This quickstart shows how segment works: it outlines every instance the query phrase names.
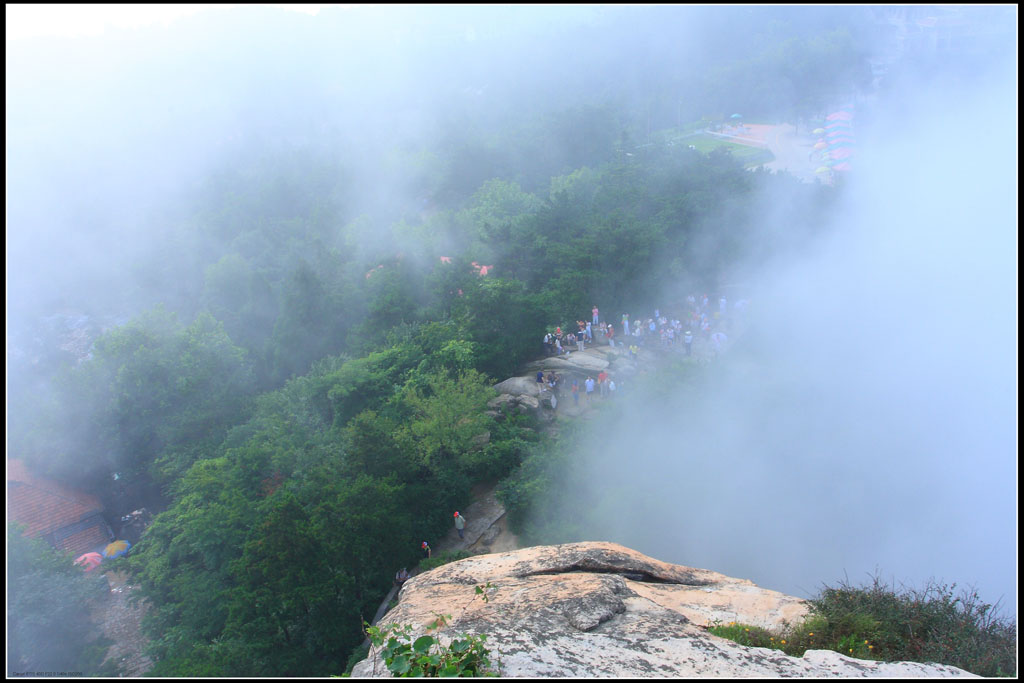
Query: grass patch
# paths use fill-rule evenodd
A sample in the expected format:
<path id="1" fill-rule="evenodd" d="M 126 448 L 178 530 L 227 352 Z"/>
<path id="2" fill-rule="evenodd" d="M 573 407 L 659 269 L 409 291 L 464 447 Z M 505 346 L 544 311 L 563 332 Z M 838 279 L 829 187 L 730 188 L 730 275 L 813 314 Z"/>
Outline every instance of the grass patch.
<path id="1" fill-rule="evenodd" d="M 471 557 L 473 553 L 463 550 L 446 550 L 441 551 L 429 558 L 425 558 L 419 562 L 418 566 L 420 571 L 427 571 L 455 561 Z"/>
<path id="2" fill-rule="evenodd" d="M 955 591 L 956 586 L 931 582 L 922 591 L 906 589 L 899 591 L 882 583 L 876 575 L 870 585 L 854 587 L 842 582 L 838 587 L 826 587 L 810 602 L 810 615 L 800 624 L 773 631 L 734 622 L 727 624 L 716 623 L 708 627 L 709 632 L 744 645 L 777 649 L 798 658 L 809 649 L 829 649 L 856 658 L 890 662 L 899 661 L 932 662 L 954 666 L 984 677 L 1016 677 L 1016 624 L 1014 620 L 998 616 L 998 607 L 981 602 L 974 590 Z"/>
<path id="3" fill-rule="evenodd" d="M 686 138 L 685 143 L 693 146 L 702 153 L 709 153 L 717 149 L 724 148 L 746 166 L 755 166 L 771 162 L 775 157 L 769 150 L 762 148 L 730 142 L 724 139 L 708 135 L 700 135 Z"/>

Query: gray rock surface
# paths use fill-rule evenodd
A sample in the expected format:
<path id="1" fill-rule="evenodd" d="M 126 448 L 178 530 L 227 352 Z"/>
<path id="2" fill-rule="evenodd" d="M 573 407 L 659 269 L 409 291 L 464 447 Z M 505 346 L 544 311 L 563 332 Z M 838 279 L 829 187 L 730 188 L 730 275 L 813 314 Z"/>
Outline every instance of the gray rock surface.
<path id="1" fill-rule="evenodd" d="M 499 383 L 494 386 L 495 390 L 500 394 L 507 394 L 515 396 L 524 395 L 535 397 L 539 395 L 542 386 L 535 379 L 535 377 L 512 377 Z"/>
<path id="2" fill-rule="evenodd" d="M 546 371 L 550 369 L 558 372 L 573 371 L 597 373 L 608 367 L 609 363 L 600 353 L 589 349 L 583 352 L 576 352 L 557 357 L 550 357 L 531 362 L 525 366 L 524 370 L 535 372 L 539 370 Z"/>
<path id="3" fill-rule="evenodd" d="M 450 625 L 435 633 L 445 642 L 461 633 L 488 634 L 487 644 L 504 677 L 729 677 L 973 677 L 958 668 L 932 664 L 875 662 L 850 658 L 830 651 L 810 651 L 798 659 L 770 649 L 746 647 L 710 634 L 702 627 L 716 619 L 773 627 L 802 617 L 806 612 L 805 601 L 714 572 L 664 563 L 613 543 L 577 543 L 529 548 L 473 557 L 449 564 L 410 579 L 401 590 L 399 604 L 382 619 L 382 623 L 410 624 L 416 637 L 428 631 L 437 613 L 453 615 Z M 353 676 L 389 675 L 379 657 L 371 656 L 354 667 Z M 491 582 L 486 604 L 475 594 L 475 587 Z"/>

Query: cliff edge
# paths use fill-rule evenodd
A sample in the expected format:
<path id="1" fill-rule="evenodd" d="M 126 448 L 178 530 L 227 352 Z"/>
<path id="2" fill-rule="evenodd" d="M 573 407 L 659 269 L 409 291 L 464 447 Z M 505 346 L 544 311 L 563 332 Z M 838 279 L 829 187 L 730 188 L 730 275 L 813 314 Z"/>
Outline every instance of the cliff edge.
<path id="1" fill-rule="evenodd" d="M 701 627 L 715 621 L 734 621 L 769 627 L 800 619 L 808 612 L 805 601 L 711 571 L 664 563 L 614 543 L 589 542 L 527 548 L 510 552 L 476 556 L 446 565 L 409 579 L 399 593 L 399 603 L 380 622 L 412 625 L 415 636 L 425 633 L 438 614 L 451 614 L 451 623 L 440 632 L 442 641 L 461 633 L 488 634 L 487 644 L 504 677 L 515 677 L 877 677 L 946 677 L 974 675 L 953 667 L 934 664 L 875 662 L 850 658 L 831 651 L 814 650 L 797 659 L 769 649 L 747 647 L 712 635 Z M 355 665 L 353 677 L 389 676 L 381 660 L 372 656 Z M 485 603 L 474 588 L 491 583 Z"/>

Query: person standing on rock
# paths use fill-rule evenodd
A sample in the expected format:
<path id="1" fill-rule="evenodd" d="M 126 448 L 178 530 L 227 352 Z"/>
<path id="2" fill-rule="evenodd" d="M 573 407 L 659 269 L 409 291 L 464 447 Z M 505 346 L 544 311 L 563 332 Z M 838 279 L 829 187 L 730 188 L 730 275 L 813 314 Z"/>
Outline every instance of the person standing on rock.
<path id="1" fill-rule="evenodd" d="M 572 394 L 574 401 L 574 405 L 578 407 L 579 401 L 579 385 L 578 380 L 574 378 L 572 382 L 571 389 Z"/>
<path id="2" fill-rule="evenodd" d="M 606 397 L 607 387 L 607 383 L 608 375 L 603 369 L 599 374 L 597 380 L 599 388 L 600 394 L 602 397 Z"/>
<path id="3" fill-rule="evenodd" d="M 622 318 L 622 322 L 623 334 L 627 336 L 630 334 L 629 319 L 629 314 L 623 314 Z"/>
<path id="4" fill-rule="evenodd" d="M 592 322 L 594 326 L 599 325 L 599 312 L 598 308 L 595 304 L 592 309 Z"/>
<path id="5" fill-rule="evenodd" d="M 585 381 L 585 391 L 588 403 L 592 400 L 592 395 L 594 391 L 594 379 L 591 377 L 589 375 Z"/>
<path id="6" fill-rule="evenodd" d="M 458 511 L 455 511 L 454 516 L 454 523 L 460 539 L 464 539 L 464 534 L 465 520 Z"/>
<path id="7" fill-rule="evenodd" d="M 607 339 L 609 346 L 614 347 L 615 344 L 614 339 L 614 331 L 613 327 L 610 323 L 607 327 L 605 335 Z"/>
<path id="8" fill-rule="evenodd" d="M 426 553 L 426 557 L 430 560 L 431 554 L 431 549 L 427 542 L 423 541 L 421 545 L 422 550 Z"/>

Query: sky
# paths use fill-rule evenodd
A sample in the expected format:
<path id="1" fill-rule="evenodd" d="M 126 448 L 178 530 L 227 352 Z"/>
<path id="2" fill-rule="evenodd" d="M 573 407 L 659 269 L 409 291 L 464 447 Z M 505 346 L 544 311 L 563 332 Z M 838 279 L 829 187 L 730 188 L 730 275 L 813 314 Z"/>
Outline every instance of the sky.
<path id="1" fill-rule="evenodd" d="M 240 5 L 219 3 L 203 4 L 55 4 L 9 4 L 5 5 L 7 41 L 40 37 L 98 36 L 112 29 L 136 29 L 154 24 L 166 27 L 178 19 L 203 12 L 231 9 Z M 315 16 L 325 4 L 272 4 L 269 6 Z"/>
<path id="2" fill-rule="evenodd" d="M 915 77 L 857 105 L 858 156 L 839 211 L 807 250 L 744 275 L 752 289 L 748 338 L 695 395 L 687 390 L 628 415 L 614 441 L 594 445 L 579 465 L 577 490 L 607 495 L 617 513 L 609 518 L 564 490 L 562 515 L 581 515 L 594 540 L 614 540 L 663 560 L 712 569 L 798 595 L 809 595 L 822 581 L 859 580 L 876 569 L 896 581 L 919 585 L 931 578 L 976 583 L 983 597 L 1015 605 L 1017 576 L 1017 155 L 1016 31 L 1010 51 L 976 58 L 967 77 L 946 77 L 953 65 L 924 63 Z M 173 237 L 176 200 L 200 189 L 210 173 L 249 148 L 319 146 L 350 164 L 359 210 L 371 215 L 417 199 L 405 184 L 402 149 L 437 133 L 439 119 L 463 117 L 468 127 L 532 101 L 607 88 L 609 78 L 626 81 L 641 102 L 644 84 L 675 75 L 649 72 L 658 55 L 671 54 L 682 64 L 703 37 L 696 23 L 655 35 L 656 21 L 621 33 L 636 62 L 616 63 L 607 44 L 586 41 L 587 29 L 608 19 L 607 6 L 468 9 L 352 6 L 7 5 L 7 148 L 8 345 L 21 320 L 59 312 L 128 315 L 153 302 L 142 272 L 131 268 Z M 786 197 L 764 196 L 762 216 L 769 221 Z M 641 51 L 626 41 L 647 33 Z"/>

